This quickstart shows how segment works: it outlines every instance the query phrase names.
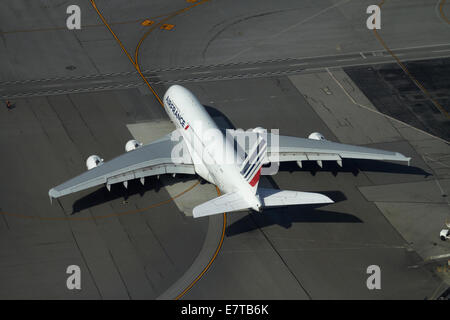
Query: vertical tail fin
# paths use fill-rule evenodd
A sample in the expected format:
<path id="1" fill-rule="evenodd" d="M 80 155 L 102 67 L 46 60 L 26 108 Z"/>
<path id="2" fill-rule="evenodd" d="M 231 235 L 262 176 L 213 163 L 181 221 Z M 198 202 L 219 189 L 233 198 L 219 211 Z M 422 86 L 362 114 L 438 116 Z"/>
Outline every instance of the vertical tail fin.
<path id="1" fill-rule="evenodd" d="M 240 173 L 243 177 L 250 185 L 254 190 L 255 195 L 260 177 L 261 173 L 261 169 L 265 159 L 266 155 L 267 145 L 266 140 L 262 136 L 258 134 L 256 143 L 251 149 L 246 158 L 242 164 Z"/>

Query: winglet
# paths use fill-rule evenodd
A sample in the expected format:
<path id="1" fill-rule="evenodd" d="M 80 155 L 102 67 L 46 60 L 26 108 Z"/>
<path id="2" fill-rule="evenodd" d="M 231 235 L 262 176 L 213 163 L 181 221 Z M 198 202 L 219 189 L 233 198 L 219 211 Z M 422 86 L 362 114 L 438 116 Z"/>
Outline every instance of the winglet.
<path id="1" fill-rule="evenodd" d="M 48 194 L 50 199 L 50 203 L 52 204 L 52 201 L 53 199 L 58 197 L 58 192 L 53 188 L 51 189 L 50 189 Z"/>

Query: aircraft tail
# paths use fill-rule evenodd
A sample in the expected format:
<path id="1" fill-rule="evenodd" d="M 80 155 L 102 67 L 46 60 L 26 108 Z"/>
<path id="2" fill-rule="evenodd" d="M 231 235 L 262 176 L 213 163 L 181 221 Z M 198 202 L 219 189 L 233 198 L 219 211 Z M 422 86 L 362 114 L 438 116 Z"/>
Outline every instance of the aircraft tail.
<path id="1" fill-rule="evenodd" d="M 308 204 L 322 204 L 331 203 L 335 202 L 323 194 L 315 193 L 283 190 L 260 188 L 258 191 L 258 195 L 261 200 L 263 207 L 269 207 L 295 205 Z M 228 193 L 199 205 L 194 208 L 193 213 L 194 218 L 212 215 L 227 212 L 240 211 L 251 207 L 247 201 L 237 192 Z"/>
<path id="2" fill-rule="evenodd" d="M 262 166 L 264 162 L 266 156 L 267 144 L 266 140 L 260 135 L 257 136 L 257 141 L 248 154 L 246 158 L 242 163 L 240 173 L 253 189 L 255 195 L 256 193 L 261 173 Z"/>

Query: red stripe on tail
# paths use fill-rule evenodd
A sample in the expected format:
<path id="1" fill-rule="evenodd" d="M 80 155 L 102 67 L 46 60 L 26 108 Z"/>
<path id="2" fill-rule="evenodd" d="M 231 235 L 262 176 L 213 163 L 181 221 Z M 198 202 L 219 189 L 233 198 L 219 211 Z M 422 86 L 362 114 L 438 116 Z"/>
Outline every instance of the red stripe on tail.
<path id="1" fill-rule="evenodd" d="M 252 187 L 254 187 L 259 180 L 261 172 L 261 168 L 259 168 L 259 169 L 251 181 L 249 182 Z"/>

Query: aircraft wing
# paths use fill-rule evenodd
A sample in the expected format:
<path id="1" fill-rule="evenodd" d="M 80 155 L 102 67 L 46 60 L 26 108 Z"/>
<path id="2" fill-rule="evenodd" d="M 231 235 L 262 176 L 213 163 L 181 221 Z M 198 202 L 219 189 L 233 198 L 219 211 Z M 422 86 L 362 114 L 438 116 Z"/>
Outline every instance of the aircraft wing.
<path id="1" fill-rule="evenodd" d="M 409 163 L 411 158 L 407 157 L 400 153 L 365 147 L 351 145 L 338 143 L 325 140 L 319 140 L 309 139 L 287 136 L 280 136 L 268 135 L 268 146 L 267 157 L 269 162 L 297 161 L 299 162 L 309 160 L 317 161 L 321 167 L 321 160 L 332 160 L 337 161 L 342 167 L 342 159 L 346 158 L 357 159 L 382 160 L 387 161 L 404 161 Z"/>
<path id="2" fill-rule="evenodd" d="M 267 153 L 264 163 L 274 162 L 297 161 L 301 167 L 301 161 L 317 161 L 320 166 L 322 166 L 322 161 L 330 160 L 337 161 L 342 167 L 342 159 L 348 158 L 355 159 L 383 160 L 388 161 L 404 161 L 409 163 L 411 158 L 407 157 L 400 153 L 365 147 L 343 144 L 329 141 L 324 139 L 320 140 L 302 138 L 278 135 L 268 133 L 263 135 L 267 141 Z M 238 145 L 246 152 L 249 150 L 248 145 L 244 143 L 245 139 L 250 140 L 254 139 L 258 133 L 250 131 L 234 130 L 229 131 L 237 141 Z"/>
<path id="3" fill-rule="evenodd" d="M 111 184 L 113 184 L 138 178 L 169 173 L 195 174 L 194 166 L 189 155 L 184 154 L 183 156 L 176 159 L 172 159 L 172 150 L 180 143 L 186 144 L 181 137 L 176 141 L 171 140 L 172 133 L 156 141 L 121 155 L 109 161 L 104 162 L 98 166 L 79 175 L 49 190 L 50 199 L 59 197 L 103 184 L 107 184 L 108 189 Z M 187 148 L 182 148 L 182 150 L 187 150 Z"/>

